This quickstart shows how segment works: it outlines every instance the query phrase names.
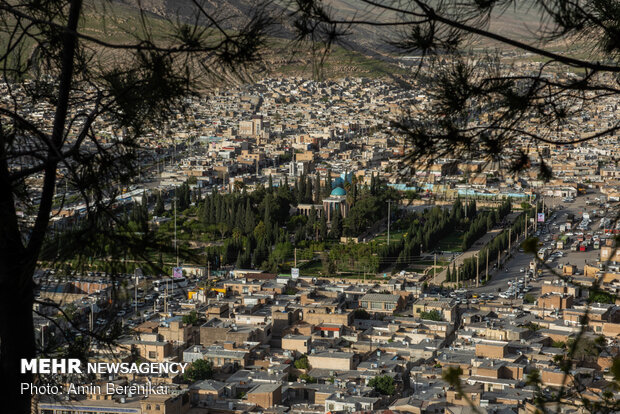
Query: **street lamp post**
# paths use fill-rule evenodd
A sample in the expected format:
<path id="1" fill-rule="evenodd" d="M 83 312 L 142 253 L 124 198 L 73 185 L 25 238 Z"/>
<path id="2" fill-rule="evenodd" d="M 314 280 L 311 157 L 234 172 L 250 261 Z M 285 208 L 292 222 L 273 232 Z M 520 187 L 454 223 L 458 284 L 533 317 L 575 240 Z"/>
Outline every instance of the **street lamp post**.
<path id="1" fill-rule="evenodd" d="M 477 252 L 476 257 L 476 286 L 478 289 L 479 285 L 479 255 Z"/>
<path id="2" fill-rule="evenodd" d="M 136 268 L 134 274 L 134 303 L 134 307 L 136 315 L 137 315 L 138 311 L 137 292 L 138 286 L 138 272 L 139 268 Z"/>
<path id="3" fill-rule="evenodd" d="M 391 200 L 388 200 L 388 208 L 387 227 L 387 244 L 389 247 L 390 241 L 390 224 L 391 206 Z"/>
<path id="4" fill-rule="evenodd" d="M 489 252 L 487 248 L 486 255 L 486 267 L 485 282 L 487 282 L 488 284 L 489 276 Z"/>
<path id="5" fill-rule="evenodd" d="M 433 275 L 433 284 L 437 285 L 436 284 L 436 273 L 437 259 L 437 255 L 435 252 L 434 257 Z"/>

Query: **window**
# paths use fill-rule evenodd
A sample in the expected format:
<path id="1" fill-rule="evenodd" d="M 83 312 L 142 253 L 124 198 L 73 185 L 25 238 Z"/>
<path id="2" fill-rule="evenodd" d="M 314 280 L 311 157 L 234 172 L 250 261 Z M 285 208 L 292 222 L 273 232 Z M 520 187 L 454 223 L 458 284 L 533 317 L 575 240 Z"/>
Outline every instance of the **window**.
<path id="1" fill-rule="evenodd" d="M 457 400 L 461 400 L 462 398 L 462 396 L 460 394 L 456 393 L 455 392 L 454 399 Z"/>
<path id="2" fill-rule="evenodd" d="M 161 410 L 161 408 L 159 404 L 158 405 L 157 404 L 155 408 L 157 411 Z"/>
<path id="3" fill-rule="evenodd" d="M 153 359 L 157 358 L 157 354 L 156 351 L 149 351 L 148 355 L 149 359 Z"/>
<path id="4" fill-rule="evenodd" d="M 376 302 L 372 302 L 371 305 L 371 309 L 383 309 L 382 303 Z"/>
<path id="5" fill-rule="evenodd" d="M 391 310 L 395 308 L 395 305 L 391 303 L 386 303 L 385 305 L 385 309 L 387 310 Z"/>
<path id="6" fill-rule="evenodd" d="M 151 410 L 152 409 L 150 404 L 147 404 L 146 408 L 147 410 Z"/>

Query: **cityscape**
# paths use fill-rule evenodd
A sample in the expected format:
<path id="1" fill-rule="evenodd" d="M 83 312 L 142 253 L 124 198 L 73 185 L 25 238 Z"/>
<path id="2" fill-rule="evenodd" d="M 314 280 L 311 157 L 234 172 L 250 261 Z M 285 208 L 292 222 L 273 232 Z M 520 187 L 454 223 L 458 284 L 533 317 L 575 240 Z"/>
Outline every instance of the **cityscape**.
<path id="1" fill-rule="evenodd" d="M 126 85 L 141 72 L 79 78 L 81 57 L 75 57 L 74 85 L 62 112 L 64 60 L 59 71 L 0 82 L 0 136 L 2 143 L 0 194 L 2 316 L 0 320 L 0 356 L 8 393 L 5 412 L 48 414 L 369 413 L 463 414 L 620 413 L 620 254 L 617 250 L 620 200 L 617 59 L 583 71 L 563 51 L 541 52 L 569 66 L 549 70 L 549 61 L 533 58 L 538 52 L 514 44 L 501 50 L 491 64 L 476 49 L 473 67 L 518 80 L 523 95 L 504 105 L 506 86 L 454 85 L 447 97 L 438 91 L 461 62 L 446 45 L 436 61 L 392 54 L 382 61 L 393 73 L 333 74 L 323 79 L 307 73 L 270 73 L 189 93 L 171 92 L 171 98 L 152 92 L 177 70 L 140 84 L 136 92 Z M 462 86 L 475 96 L 459 101 Z M 442 147 L 434 134 L 447 130 Z M 148 67 L 157 74 L 165 58 Z M 25 394 L 21 410 L 9 408 Z M 152 46 L 139 44 L 138 57 Z M 66 0 L 70 11 L 80 1 Z M 68 120 L 58 129 L 59 116 Z"/>

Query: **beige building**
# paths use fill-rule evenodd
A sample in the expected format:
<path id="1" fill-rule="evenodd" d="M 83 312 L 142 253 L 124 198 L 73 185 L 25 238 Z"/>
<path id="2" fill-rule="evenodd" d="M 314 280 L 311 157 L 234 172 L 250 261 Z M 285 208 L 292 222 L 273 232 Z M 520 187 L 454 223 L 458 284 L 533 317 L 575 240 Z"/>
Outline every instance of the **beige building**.
<path id="1" fill-rule="evenodd" d="M 201 401 L 205 400 L 210 401 L 218 400 L 230 395 L 234 395 L 235 387 L 232 385 L 227 387 L 227 384 L 214 380 L 208 379 L 206 380 L 198 381 L 190 385 L 189 389 L 190 389 L 191 400 L 194 405 Z"/>
<path id="2" fill-rule="evenodd" d="M 314 152 L 310 151 L 306 151 L 304 152 L 296 153 L 295 156 L 295 160 L 298 162 L 312 162 L 314 159 Z"/>
<path id="3" fill-rule="evenodd" d="M 482 341 L 476 344 L 475 355 L 479 357 L 500 359 L 505 357 L 507 353 L 507 342 L 501 341 Z"/>
<path id="4" fill-rule="evenodd" d="M 600 261 L 603 262 L 608 262 L 606 261 L 615 262 L 620 262 L 620 249 L 610 246 L 601 246 L 600 251 Z"/>
<path id="5" fill-rule="evenodd" d="M 373 312 L 386 312 L 391 313 L 395 311 L 403 309 L 405 303 L 403 298 L 398 295 L 387 294 L 369 293 L 359 298 L 359 306 L 363 309 Z"/>
<path id="6" fill-rule="evenodd" d="M 564 384 L 565 385 L 570 385 L 572 381 L 571 382 L 570 376 L 567 377 L 563 371 L 559 369 L 547 368 L 540 370 L 540 374 L 541 380 L 543 385 L 547 386 L 556 387 L 560 387 Z"/>
<path id="7" fill-rule="evenodd" d="M 275 405 L 281 404 L 282 400 L 282 385 L 275 383 L 268 383 L 264 384 L 259 384 L 247 393 L 247 400 L 252 403 L 264 409 L 273 407 Z"/>
<path id="8" fill-rule="evenodd" d="M 231 342 L 227 342 L 222 345 L 224 346 L 213 345 L 206 348 L 203 353 L 203 358 L 213 364 L 213 366 L 219 368 L 231 366 L 237 368 L 243 368 L 249 363 L 250 353 L 248 349 L 242 348 L 235 348 L 235 344 Z"/>
<path id="9" fill-rule="evenodd" d="M 263 130 L 263 126 L 264 126 L 262 117 L 255 117 L 251 120 L 239 121 L 239 135 L 245 137 L 251 137 L 256 136 L 261 134 Z"/>
<path id="10" fill-rule="evenodd" d="M 171 321 L 168 325 L 158 327 L 158 333 L 160 334 L 164 341 L 182 342 L 187 343 L 193 340 L 193 326 L 189 325 L 185 325 L 181 320 Z"/>
<path id="11" fill-rule="evenodd" d="M 547 309 L 561 310 L 571 308 L 573 304 L 574 297 L 570 295 L 562 294 L 548 294 L 538 298 L 537 303 L 538 308 Z"/>
<path id="12" fill-rule="evenodd" d="M 414 315 L 417 316 L 422 312 L 429 312 L 435 310 L 441 313 L 445 321 L 452 322 L 456 317 L 457 311 L 457 307 L 451 299 L 430 299 L 420 298 L 414 303 L 412 307 Z"/>
<path id="13" fill-rule="evenodd" d="M 308 358 L 309 363 L 312 368 L 335 370 L 353 370 L 357 365 L 357 359 L 356 354 L 344 352 L 326 352 L 328 351 L 309 355 Z"/>
<path id="14" fill-rule="evenodd" d="M 119 341 L 119 352 L 125 352 L 129 346 L 134 352 L 137 352 L 140 357 L 153 362 L 162 362 L 167 358 L 175 356 L 172 343 L 162 340 L 161 336 L 157 334 L 142 334 L 141 339 L 137 340 L 132 339 Z"/>
<path id="15" fill-rule="evenodd" d="M 319 325 L 325 323 L 335 325 L 342 325 L 349 326 L 353 319 L 353 313 L 350 311 L 341 311 L 335 306 L 325 306 L 311 305 L 303 308 L 303 321 L 312 325 Z"/>
<path id="16" fill-rule="evenodd" d="M 312 341 L 312 336 L 296 335 L 287 335 L 282 338 L 282 344 L 281 349 L 295 351 L 302 354 L 309 354 Z"/>
<path id="17" fill-rule="evenodd" d="M 151 395 L 140 403 L 141 404 L 142 414 L 183 414 L 190 410 L 190 397 L 188 392 L 178 395 Z"/>

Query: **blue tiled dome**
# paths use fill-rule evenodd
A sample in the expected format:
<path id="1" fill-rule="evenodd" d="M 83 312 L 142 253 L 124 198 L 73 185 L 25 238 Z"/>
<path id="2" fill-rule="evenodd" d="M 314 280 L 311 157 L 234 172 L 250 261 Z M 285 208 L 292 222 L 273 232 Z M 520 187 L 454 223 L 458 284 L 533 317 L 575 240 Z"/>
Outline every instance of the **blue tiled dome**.
<path id="1" fill-rule="evenodd" d="M 331 191 L 331 196 L 346 196 L 347 193 L 346 192 L 343 187 L 337 187 Z"/>

